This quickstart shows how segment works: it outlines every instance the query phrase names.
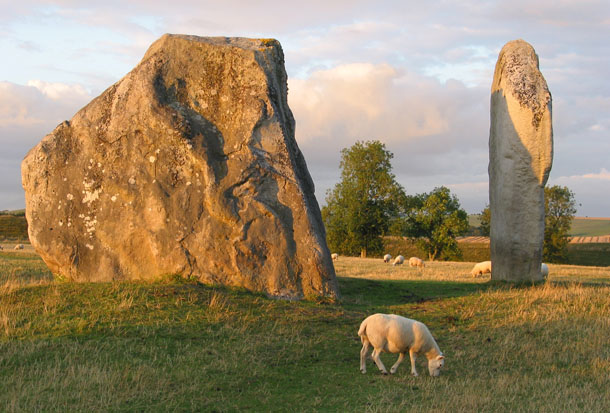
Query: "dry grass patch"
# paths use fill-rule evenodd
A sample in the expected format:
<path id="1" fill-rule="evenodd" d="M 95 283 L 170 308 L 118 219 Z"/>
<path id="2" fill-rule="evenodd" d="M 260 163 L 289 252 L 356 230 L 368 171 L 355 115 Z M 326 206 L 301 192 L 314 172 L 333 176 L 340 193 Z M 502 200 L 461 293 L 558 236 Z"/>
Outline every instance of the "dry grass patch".
<path id="1" fill-rule="evenodd" d="M 586 283 L 605 284 L 610 283 L 610 267 L 582 266 L 570 265 L 548 264 L 549 268 L 549 279 L 552 281 L 562 281 Z"/>
<path id="2" fill-rule="evenodd" d="M 481 283 L 489 280 L 489 275 L 487 275 L 473 279 L 470 273 L 475 263 L 467 262 L 457 262 L 425 261 L 425 268 L 409 267 L 407 257 L 404 265 L 395 266 L 384 263 L 382 259 L 375 259 L 351 257 L 342 257 L 333 262 L 338 276 L 344 277 L 361 278 L 381 280 L 425 280 L 448 281 L 465 281 Z"/>

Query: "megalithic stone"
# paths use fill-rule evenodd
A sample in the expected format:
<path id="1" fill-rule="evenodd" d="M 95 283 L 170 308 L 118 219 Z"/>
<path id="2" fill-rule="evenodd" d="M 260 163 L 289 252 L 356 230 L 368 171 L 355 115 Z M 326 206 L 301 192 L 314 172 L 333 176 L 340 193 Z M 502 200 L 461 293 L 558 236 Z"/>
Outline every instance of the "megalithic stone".
<path id="1" fill-rule="evenodd" d="M 30 240 L 52 271 L 74 281 L 103 281 L 133 279 L 154 279 L 171 273 L 192 277 L 207 283 L 242 287 L 276 297 L 294 299 L 321 296 L 335 298 L 339 291 L 312 180 L 294 136 L 295 121 L 287 102 L 287 79 L 282 48 L 277 40 L 164 35 L 151 46 L 140 63 L 126 76 L 53 131 L 28 153 L 21 165 Z"/>
<path id="2" fill-rule="evenodd" d="M 491 92 L 491 121 L 489 143 L 489 188 L 491 219 L 491 245 L 492 279 L 518 282 L 542 280 L 541 267 L 545 222 L 544 201 L 544 188 L 551 170 L 553 154 L 553 142 L 551 96 L 544 78 L 540 71 L 538 58 L 532 46 L 522 40 L 508 42 L 502 49 L 496 65 Z"/>

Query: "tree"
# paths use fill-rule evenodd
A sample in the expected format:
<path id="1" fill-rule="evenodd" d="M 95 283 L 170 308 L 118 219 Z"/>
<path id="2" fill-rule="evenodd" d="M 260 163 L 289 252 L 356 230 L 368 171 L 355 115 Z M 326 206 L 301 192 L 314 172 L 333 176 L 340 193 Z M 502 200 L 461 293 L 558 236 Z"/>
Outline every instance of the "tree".
<path id="1" fill-rule="evenodd" d="M 395 213 L 390 219 L 388 234 L 391 235 L 405 237 L 409 237 L 416 236 L 417 232 L 415 217 L 416 212 L 423 206 L 425 194 L 411 195 L 403 194 L 397 198 Z"/>
<path id="2" fill-rule="evenodd" d="M 561 263 L 567 262 L 567 246 L 569 242 L 568 235 L 576 209 L 574 194 L 569 188 L 556 185 L 551 187 L 545 187 L 545 225 L 543 255 L 543 260 L 548 262 Z"/>
<path id="3" fill-rule="evenodd" d="M 458 247 L 456 237 L 465 234 L 469 227 L 467 212 L 461 208 L 457 197 L 451 194 L 449 189 L 443 186 L 421 196 L 423 202 L 421 208 L 414 212 L 414 234 L 417 238 L 416 242 L 419 248 L 427 253 L 429 260 L 433 261 L 438 258 L 448 259 L 461 256 L 461 252 Z"/>
<path id="4" fill-rule="evenodd" d="M 481 213 L 480 226 L 481 234 L 484 236 L 490 236 L 491 220 L 491 214 L 489 204 L 486 206 Z"/>
<path id="5" fill-rule="evenodd" d="M 396 181 L 392 171 L 391 160 L 393 156 L 381 142 L 375 140 L 363 142 L 358 141 L 352 147 L 341 150 L 341 181 L 331 190 L 327 191 L 326 206 L 322 208 L 322 216 L 326 227 L 328 244 L 331 250 L 348 255 L 355 255 L 359 252 L 363 258 L 370 252 L 381 252 L 383 247 L 381 236 L 385 234 L 392 217 L 396 216 L 400 199 L 405 197 L 404 190 Z"/>

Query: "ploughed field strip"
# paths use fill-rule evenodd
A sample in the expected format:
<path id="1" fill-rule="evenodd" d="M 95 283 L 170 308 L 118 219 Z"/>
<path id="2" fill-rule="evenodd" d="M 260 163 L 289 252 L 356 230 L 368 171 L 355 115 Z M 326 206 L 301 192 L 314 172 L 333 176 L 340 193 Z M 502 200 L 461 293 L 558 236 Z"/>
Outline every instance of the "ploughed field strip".
<path id="1" fill-rule="evenodd" d="M 457 240 L 458 242 L 471 243 L 485 243 L 489 244 L 490 243 L 490 239 L 489 237 L 481 236 L 467 236 L 465 237 L 458 237 Z"/>
<path id="2" fill-rule="evenodd" d="M 606 235 L 604 236 L 580 236 L 570 237 L 570 244 L 593 243 L 610 243 L 610 235 Z M 468 236 L 466 237 L 458 237 L 458 242 L 469 243 L 490 243 L 489 237 L 479 236 Z"/>
<path id="3" fill-rule="evenodd" d="M 572 244 L 585 243 L 610 243 L 610 235 L 605 235 L 607 236 L 591 236 L 593 237 L 586 236 L 582 236 L 570 237 L 570 243 Z"/>

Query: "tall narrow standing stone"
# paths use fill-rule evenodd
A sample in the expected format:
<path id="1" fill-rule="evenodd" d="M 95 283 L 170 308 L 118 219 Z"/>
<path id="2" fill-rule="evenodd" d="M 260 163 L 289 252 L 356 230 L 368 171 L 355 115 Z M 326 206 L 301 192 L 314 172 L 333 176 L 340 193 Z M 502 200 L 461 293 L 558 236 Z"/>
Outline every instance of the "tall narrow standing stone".
<path id="1" fill-rule="evenodd" d="M 495 68 L 491 99 L 491 122 L 489 144 L 490 155 L 489 172 L 490 182 L 489 187 L 491 218 L 491 239 L 492 279 L 517 282 L 543 280 L 540 272 L 544 234 L 544 188 L 552 165 L 553 149 L 551 105 L 551 96 L 544 78 L 539 70 L 538 57 L 531 45 L 521 39 L 506 44 L 501 51 Z"/>
<path id="2" fill-rule="evenodd" d="M 294 119 L 287 102 L 287 80 L 281 46 L 276 40 L 165 35 L 151 46 L 137 67 L 46 137 L 28 153 L 21 167 L 30 240 L 52 271 L 74 281 L 104 281 L 128 279 L 153 279 L 170 273 L 193 277 L 207 283 L 239 286 L 275 297 L 296 298 L 320 296 L 337 297 L 335 274 L 312 181 L 294 137 Z"/>

